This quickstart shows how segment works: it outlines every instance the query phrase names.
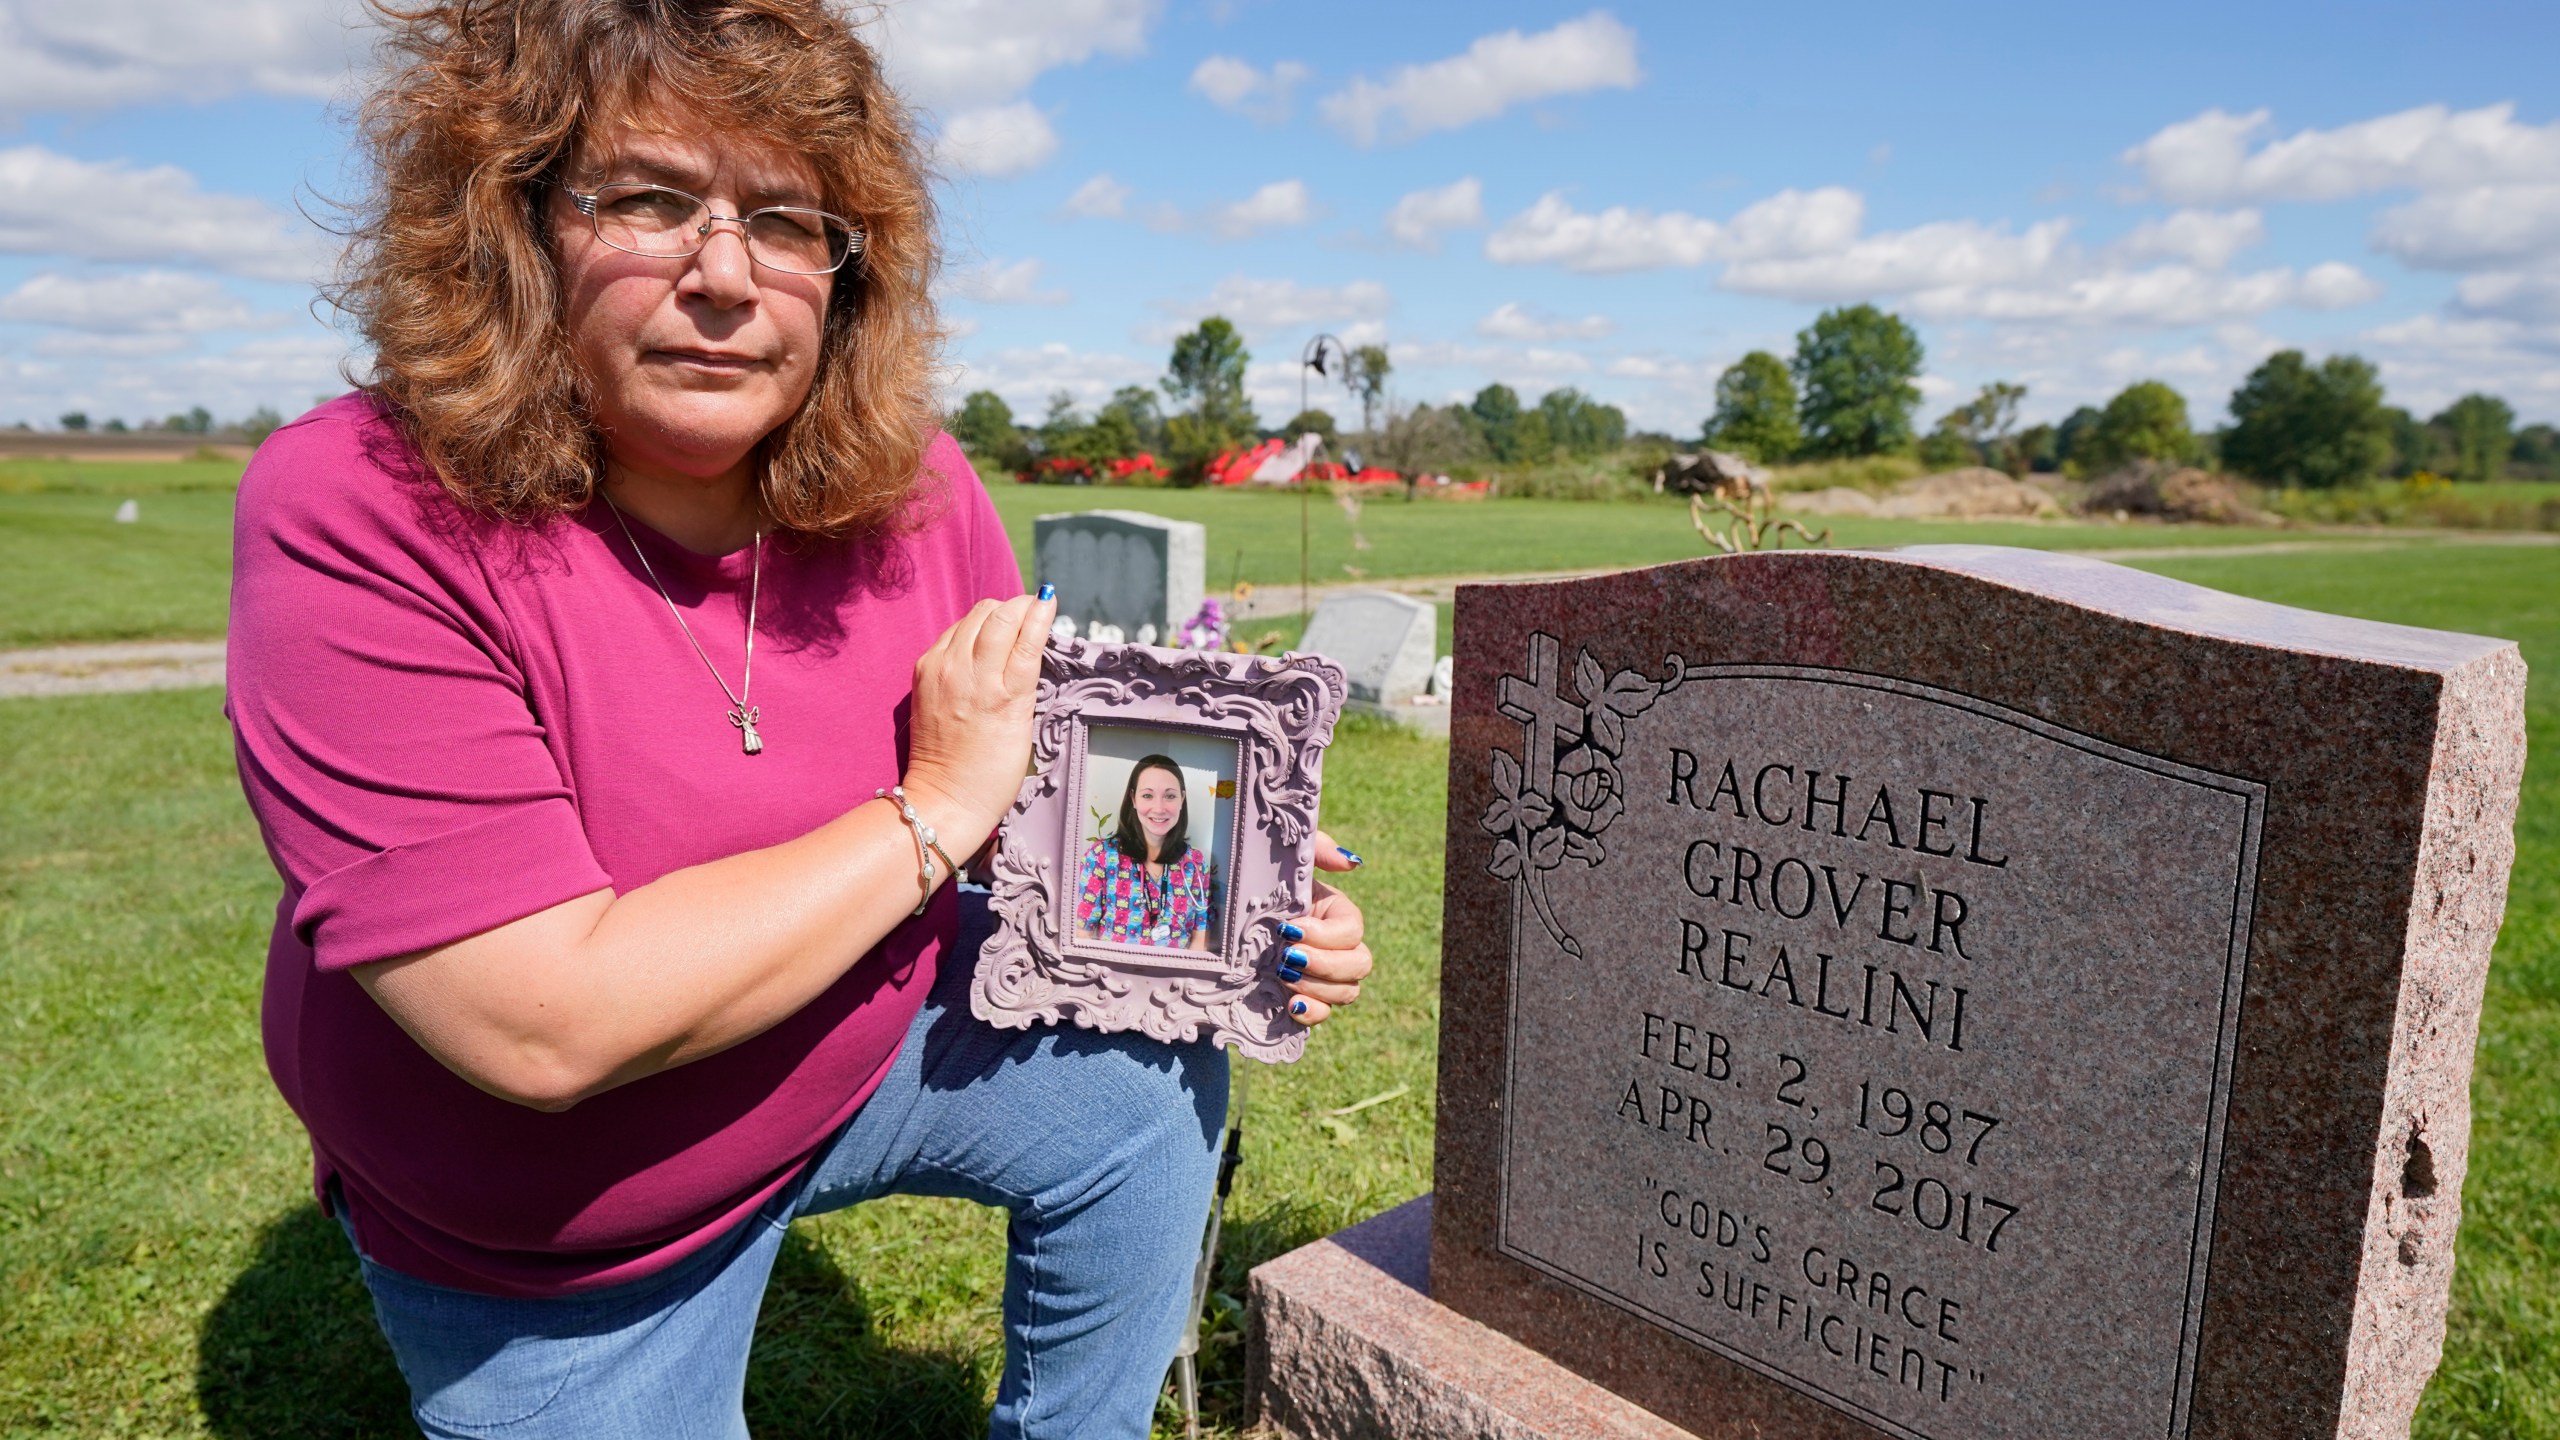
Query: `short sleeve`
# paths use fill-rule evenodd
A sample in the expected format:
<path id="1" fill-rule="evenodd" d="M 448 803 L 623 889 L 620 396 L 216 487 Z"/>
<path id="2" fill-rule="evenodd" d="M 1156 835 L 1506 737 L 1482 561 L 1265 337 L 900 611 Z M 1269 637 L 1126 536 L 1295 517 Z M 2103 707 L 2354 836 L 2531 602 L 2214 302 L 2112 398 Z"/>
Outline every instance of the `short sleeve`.
<path id="1" fill-rule="evenodd" d="M 416 952 L 481 932 L 610 885 L 583 832 L 576 804 L 510 655 L 504 617 L 476 561 L 449 527 L 429 523 L 439 498 L 391 476 L 370 459 L 368 414 L 343 401 L 272 437 L 242 480 L 235 520 L 235 568 L 227 657 L 228 701 L 244 791 L 287 886 L 291 929 L 328 971 Z"/>

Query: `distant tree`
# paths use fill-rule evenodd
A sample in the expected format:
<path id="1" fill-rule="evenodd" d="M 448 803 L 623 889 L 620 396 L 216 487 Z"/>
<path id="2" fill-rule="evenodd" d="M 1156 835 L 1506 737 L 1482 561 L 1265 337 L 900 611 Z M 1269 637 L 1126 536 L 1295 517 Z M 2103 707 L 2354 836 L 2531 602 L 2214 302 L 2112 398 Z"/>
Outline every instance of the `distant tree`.
<path id="1" fill-rule="evenodd" d="M 1254 412 L 1244 387 L 1250 356 L 1233 324 L 1223 317 L 1212 315 L 1175 339 L 1162 389 L 1182 410 L 1165 423 L 1166 447 L 1177 470 L 1193 477 L 1216 454 L 1249 438 L 1257 428 Z"/>
<path id="2" fill-rule="evenodd" d="M 2429 422 L 2430 428 L 2443 431 L 2451 441 L 2452 479 L 2468 482 L 2485 482 L 2502 478 L 2515 442 L 2513 409 L 2503 400 L 2488 394 L 2474 393 L 2463 396 Z"/>
<path id="3" fill-rule="evenodd" d="M 1517 463 L 1536 464 L 1549 462 L 1554 459 L 1558 448 L 1550 429 L 1546 412 L 1538 409 L 1529 409 L 1522 412 L 1510 429 L 1511 459 Z"/>
<path id="4" fill-rule="evenodd" d="M 2547 424 L 2532 424 L 2518 430 L 2510 462 L 2511 468 L 2528 478 L 2547 481 L 2560 481 L 2560 431 Z"/>
<path id="5" fill-rule="evenodd" d="M 1095 463 L 1132 457 L 1144 448 L 1136 425 L 1126 410 L 1106 405 L 1090 423 L 1069 433 L 1063 453 Z"/>
<path id="6" fill-rule="evenodd" d="M 1506 385 L 1495 383 L 1484 387 L 1474 396 L 1468 408 L 1479 430 L 1488 451 L 1498 461 L 1509 462 L 1518 458 L 1517 429 L 1523 411 L 1516 392 Z"/>
<path id="7" fill-rule="evenodd" d="M 2241 473 L 2271 484 L 2325 488 L 2359 483 L 2375 475 L 2392 457 L 2391 427 L 2382 403 L 2382 389 L 2372 364 L 2354 355 L 2334 355 L 2314 367 L 2299 350 L 2284 350 L 2269 357 L 2246 378 L 2228 402 L 2234 423 L 2222 440 L 2222 462 Z"/>
<path id="8" fill-rule="evenodd" d="M 1921 372 L 1925 352 L 1915 332 L 1898 317 L 1862 304 L 1827 311 L 1799 335 L 1791 369 L 1800 391 L 1800 421 L 1807 449 L 1818 456 L 1858 456 L 1900 450 L 1912 441 L 1911 416 L 1921 397 L 1913 382 Z"/>
<path id="9" fill-rule="evenodd" d="M 1611 451 L 1624 442 L 1627 428 L 1625 416 L 1617 407 L 1596 402 L 1575 387 L 1564 387 L 1547 393 L 1540 401 L 1538 411 L 1545 419 L 1548 436 L 1554 447 L 1580 457 Z"/>
<path id="10" fill-rule="evenodd" d="M 1289 420 L 1282 428 L 1281 434 L 1292 439 L 1299 435 L 1312 432 L 1320 435 L 1329 449 L 1338 445 L 1338 427 L 1334 418 L 1326 409 L 1312 408 L 1300 412 Z"/>
<path id="11" fill-rule="evenodd" d="M 1934 471 L 1980 464 L 1981 452 L 1959 430 L 1942 419 L 1940 423 L 1918 441 L 1916 448 L 1917 459 Z"/>
<path id="12" fill-rule="evenodd" d="M 260 443 L 282 425 L 283 419 L 273 408 L 261 405 L 235 427 L 254 445 Z"/>
<path id="13" fill-rule="evenodd" d="M 2010 454 L 2026 468 L 2022 471 L 2012 473 L 2049 472 L 2059 470 L 2058 429 L 2050 424 L 2037 424 L 2019 432 L 2011 441 Z"/>
<path id="14" fill-rule="evenodd" d="M 2385 406 L 2384 413 L 2390 436 L 2391 457 L 2386 468 L 2388 474 L 2403 478 L 2422 472 L 2440 472 L 2449 467 L 2446 438 L 2438 429 L 2418 419 L 2403 407 Z"/>
<path id="15" fill-rule="evenodd" d="M 1484 456 L 1483 442 L 1468 410 L 1458 406 L 1438 407 L 1419 405 L 1389 413 L 1384 429 L 1376 434 L 1368 461 L 1409 477 L 1439 472 Z"/>
<path id="16" fill-rule="evenodd" d="M 1796 388 L 1784 362 L 1768 351 L 1754 350 L 1723 371 L 1716 384 L 1717 409 L 1704 425 L 1702 438 L 1709 447 L 1736 452 L 1755 462 L 1772 463 L 1791 457 L 1801 444 L 1802 434 L 1798 420 Z"/>
<path id="17" fill-rule="evenodd" d="M 1010 406 L 994 391 L 980 390 L 968 394 L 957 414 L 948 423 L 949 432 L 967 451 L 982 461 L 997 462 L 1020 445 L 1021 438 Z"/>
<path id="18" fill-rule="evenodd" d="M 2081 453 L 2088 434 L 2098 421 L 2102 413 L 2095 407 L 2084 405 L 2075 409 L 2057 428 L 2055 446 L 2057 468 L 2068 466 L 2078 470 L 2087 469 Z"/>
<path id="19" fill-rule="evenodd" d="M 59 423 L 62 429 L 69 432 L 86 432 L 90 426 L 89 416 L 82 410 L 63 413 L 59 418 Z"/>
<path id="20" fill-rule="evenodd" d="M 2183 395 L 2163 382 L 2147 380 L 2130 384 L 2111 399 L 2080 443 L 2080 459 L 2089 473 L 2102 473 L 2136 460 L 2185 461 L 2195 456 L 2196 444 Z"/>
<path id="21" fill-rule="evenodd" d="M 1385 346 L 1371 344 L 1357 347 L 1350 352 L 1346 380 L 1362 403 L 1363 432 L 1374 430 L 1376 413 L 1384 400 L 1393 367 Z"/>
<path id="22" fill-rule="evenodd" d="M 1162 448 L 1164 441 L 1164 418 L 1155 392 L 1146 387 L 1133 385 L 1120 387 L 1105 404 L 1098 416 L 1116 414 L 1125 418 L 1137 437 L 1139 448 L 1151 451 Z"/>
<path id="23" fill-rule="evenodd" d="M 118 434 L 129 433 L 131 427 L 120 417 L 107 419 L 102 428 L 104 432 Z"/>

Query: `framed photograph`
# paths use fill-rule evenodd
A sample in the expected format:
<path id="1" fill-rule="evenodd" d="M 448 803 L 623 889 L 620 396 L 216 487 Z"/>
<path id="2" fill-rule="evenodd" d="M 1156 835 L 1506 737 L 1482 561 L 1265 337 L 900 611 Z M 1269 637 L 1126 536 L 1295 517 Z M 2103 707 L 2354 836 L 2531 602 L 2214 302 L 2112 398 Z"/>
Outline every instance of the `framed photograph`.
<path id="1" fill-rule="evenodd" d="M 1285 1012 L 1290 993 L 1275 977 L 1286 944 L 1277 927 L 1309 904 L 1322 761 L 1348 690 L 1341 667 L 1314 655 L 1265 656 L 1054 640 L 1043 658 L 1031 768 L 1003 830 L 993 866 L 996 931 L 981 952 L 972 987 L 973 1013 L 1002 1028 L 1064 1022 L 1102 1031 L 1136 1030 L 1168 1042 L 1207 1038 L 1264 1061 L 1292 1061 L 1303 1051 L 1306 1029 Z"/>

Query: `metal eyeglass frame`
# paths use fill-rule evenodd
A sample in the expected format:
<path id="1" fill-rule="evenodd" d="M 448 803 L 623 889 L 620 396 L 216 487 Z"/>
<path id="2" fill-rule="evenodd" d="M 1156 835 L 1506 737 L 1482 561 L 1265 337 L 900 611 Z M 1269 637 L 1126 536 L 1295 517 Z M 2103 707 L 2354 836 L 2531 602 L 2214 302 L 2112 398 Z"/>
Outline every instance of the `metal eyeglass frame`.
<path id="1" fill-rule="evenodd" d="M 739 216 L 719 216 L 706 200 L 671 185 L 640 182 L 613 182 L 584 192 L 564 183 L 561 188 L 571 199 L 576 210 L 590 221 L 591 229 L 600 243 L 621 252 L 654 259 L 688 259 L 705 249 L 716 225 L 725 221 L 738 225 L 742 244 L 752 264 L 789 274 L 829 274 L 840 270 L 864 253 L 868 233 L 860 226 L 831 212 L 800 206 L 766 206 Z M 597 206 L 604 189 L 625 188 L 659 191 L 690 200 L 707 216 L 697 229 L 697 241 L 688 251 L 664 253 L 635 250 L 604 237 Z M 755 218 L 769 214 L 816 216 L 843 228 L 848 237 L 846 254 L 832 265 L 820 270 L 803 270 L 766 261 L 759 254 L 748 227 Z"/>

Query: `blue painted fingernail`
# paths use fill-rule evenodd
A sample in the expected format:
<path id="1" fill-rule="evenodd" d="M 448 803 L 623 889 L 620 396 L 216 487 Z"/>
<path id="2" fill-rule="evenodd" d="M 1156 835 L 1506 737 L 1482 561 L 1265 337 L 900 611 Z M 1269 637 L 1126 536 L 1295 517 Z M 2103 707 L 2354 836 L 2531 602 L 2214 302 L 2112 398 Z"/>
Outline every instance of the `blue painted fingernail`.
<path id="1" fill-rule="evenodd" d="M 1285 951 L 1285 958 L 1288 964 L 1292 966 L 1303 967 L 1307 960 L 1307 953 L 1303 948 L 1292 946 Z"/>
<path id="2" fill-rule="evenodd" d="M 1294 1016 L 1304 1016 L 1307 1012 L 1307 1001 L 1303 998 L 1293 999 L 1290 1005 L 1290 1013 Z"/>
<path id="3" fill-rule="evenodd" d="M 1305 939 L 1305 932 L 1295 924 L 1283 922 L 1279 927 L 1279 933 L 1286 939 L 1290 941 L 1299 941 Z"/>
<path id="4" fill-rule="evenodd" d="M 1365 863 L 1361 857 L 1347 848 L 1338 846 L 1338 853 L 1354 867 L 1358 867 Z"/>
<path id="5" fill-rule="evenodd" d="M 1036 598 L 1041 601 L 1053 600 L 1057 594 L 1055 584 L 1045 583 L 1039 587 Z"/>
<path id="6" fill-rule="evenodd" d="M 1297 968 L 1289 967 L 1282 967 L 1276 972 L 1279 979 L 1286 984 L 1297 984 L 1303 979 L 1303 971 Z"/>

